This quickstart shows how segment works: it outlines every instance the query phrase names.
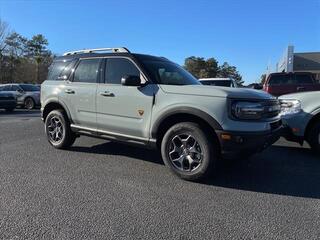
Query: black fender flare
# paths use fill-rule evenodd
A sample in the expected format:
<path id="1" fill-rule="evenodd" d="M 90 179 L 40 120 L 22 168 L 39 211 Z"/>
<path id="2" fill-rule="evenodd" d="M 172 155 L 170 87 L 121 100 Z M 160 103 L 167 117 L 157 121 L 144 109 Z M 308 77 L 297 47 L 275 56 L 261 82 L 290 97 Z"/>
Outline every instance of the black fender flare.
<path id="1" fill-rule="evenodd" d="M 218 123 L 219 122 L 207 113 L 203 111 L 196 108 L 190 107 L 176 107 L 167 110 L 156 120 L 151 128 L 151 137 L 155 139 L 157 135 L 157 133 L 162 122 L 166 120 L 167 118 L 177 114 L 189 114 L 194 116 L 200 118 L 206 122 L 215 130 L 223 130 L 222 126 Z"/>

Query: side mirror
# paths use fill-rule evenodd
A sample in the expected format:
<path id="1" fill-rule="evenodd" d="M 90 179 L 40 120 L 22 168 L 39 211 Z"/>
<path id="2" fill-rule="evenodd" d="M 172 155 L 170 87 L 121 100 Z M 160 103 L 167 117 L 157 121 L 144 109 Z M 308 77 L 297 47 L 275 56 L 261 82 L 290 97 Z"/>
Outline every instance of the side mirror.
<path id="1" fill-rule="evenodd" d="M 121 84 L 125 86 L 140 86 L 141 84 L 141 80 L 139 76 L 128 75 L 121 77 Z"/>

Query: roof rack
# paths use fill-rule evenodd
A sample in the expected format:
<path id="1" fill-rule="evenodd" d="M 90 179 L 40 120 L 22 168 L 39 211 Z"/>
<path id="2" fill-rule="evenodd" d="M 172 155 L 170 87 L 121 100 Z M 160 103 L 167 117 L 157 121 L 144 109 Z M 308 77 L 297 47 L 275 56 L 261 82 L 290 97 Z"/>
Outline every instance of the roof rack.
<path id="1" fill-rule="evenodd" d="M 130 52 L 127 48 L 123 47 L 120 47 L 116 48 L 104 48 L 90 49 L 86 49 L 74 51 L 64 53 L 63 56 L 78 54 L 82 53 L 86 53 L 103 52 L 108 52 L 110 51 L 116 53 L 130 53 Z"/>

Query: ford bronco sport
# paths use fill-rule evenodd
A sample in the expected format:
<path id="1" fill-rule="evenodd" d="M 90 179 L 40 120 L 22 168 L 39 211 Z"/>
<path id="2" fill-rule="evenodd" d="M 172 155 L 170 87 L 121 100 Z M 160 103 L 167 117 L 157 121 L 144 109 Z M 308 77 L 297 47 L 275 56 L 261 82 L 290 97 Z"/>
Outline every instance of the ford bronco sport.
<path id="1" fill-rule="evenodd" d="M 131 53 L 125 48 L 106 48 L 69 52 L 55 59 L 49 70 L 48 79 L 42 84 L 41 91 L 42 118 L 45 123 L 45 130 L 49 143 L 56 148 L 62 149 L 71 146 L 79 135 L 85 135 L 147 146 L 156 147 L 161 150 L 162 157 L 166 165 L 176 174 L 182 178 L 190 180 L 195 180 L 208 176 L 212 170 L 216 168 L 217 160 L 221 157 L 228 157 L 241 153 L 253 153 L 263 149 L 277 140 L 282 124 L 279 116 L 280 106 L 277 100 L 265 92 L 248 89 L 204 86 L 188 72 L 178 65 L 165 58 Z"/>

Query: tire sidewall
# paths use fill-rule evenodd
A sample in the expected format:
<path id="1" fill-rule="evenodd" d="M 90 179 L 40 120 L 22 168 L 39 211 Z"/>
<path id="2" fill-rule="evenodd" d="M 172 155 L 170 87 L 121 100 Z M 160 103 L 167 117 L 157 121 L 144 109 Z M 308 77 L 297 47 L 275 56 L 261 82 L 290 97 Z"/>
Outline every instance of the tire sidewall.
<path id="1" fill-rule="evenodd" d="M 31 97 L 27 97 L 25 100 L 25 108 L 29 110 L 33 109 L 35 106 L 35 102 Z M 29 99 L 32 103 L 32 108 L 27 108 L 27 104 L 26 104 Z"/>
<path id="2" fill-rule="evenodd" d="M 61 111 L 57 110 L 53 110 L 55 111 L 50 112 L 46 118 L 45 123 L 45 130 L 47 137 L 48 142 L 53 146 L 57 148 L 62 148 L 64 145 L 67 139 L 67 127 L 68 127 L 66 123 L 66 119 L 64 115 Z M 63 136 L 61 141 L 57 143 L 52 142 L 50 139 L 49 133 L 48 130 L 48 122 L 52 117 L 56 117 L 59 118 L 63 126 Z"/>
<path id="3" fill-rule="evenodd" d="M 308 141 L 311 147 L 316 153 L 320 153 L 320 141 L 319 137 L 320 133 L 320 122 L 317 122 L 311 129 L 309 137 L 309 141 Z"/>
<path id="4" fill-rule="evenodd" d="M 191 180 L 195 180 L 206 177 L 212 169 L 215 164 L 216 158 L 214 149 L 215 148 L 199 125 L 194 123 L 188 122 L 180 123 L 175 125 L 168 130 L 164 136 L 161 145 L 161 154 L 164 162 L 175 174 L 184 179 Z M 169 155 L 169 150 L 172 138 L 180 134 L 188 134 L 192 135 L 199 144 L 201 148 L 203 155 L 202 163 L 198 168 L 191 172 L 184 171 L 177 169 L 171 161 Z"/>

